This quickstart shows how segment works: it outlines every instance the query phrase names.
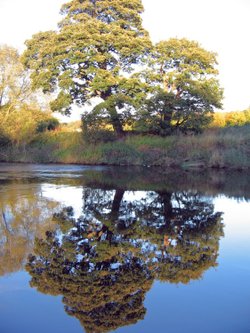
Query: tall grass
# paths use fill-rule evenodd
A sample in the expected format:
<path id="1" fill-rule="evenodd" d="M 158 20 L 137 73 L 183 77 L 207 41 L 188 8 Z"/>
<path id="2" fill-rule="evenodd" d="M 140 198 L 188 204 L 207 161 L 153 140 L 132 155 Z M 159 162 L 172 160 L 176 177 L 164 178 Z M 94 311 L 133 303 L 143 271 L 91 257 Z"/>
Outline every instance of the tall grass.
<path id="1" fill-rule="evenodd" d="M 137 165 L 190 168 L 230 168 L 239 169 L 250 168 L 250 125 L 245 126 L 215 129 L 208 129 L 202 134 L 196 136 L 180 135 L 171 136 L 163 138 L 156 136 L 139 136 L 134 135 L 128 136 L 122 140 L 118 140 L 113 142 L 93 144 L 88 144 L 84 141 L 81 133 L 73 132 L 49 132 L 39 134 L 36 139 L 23 150 L 19 148 L 8 147 L 0 150 L 0 157 L 3 161 L 45 163 L 67 163 L 121 165 Z"/>

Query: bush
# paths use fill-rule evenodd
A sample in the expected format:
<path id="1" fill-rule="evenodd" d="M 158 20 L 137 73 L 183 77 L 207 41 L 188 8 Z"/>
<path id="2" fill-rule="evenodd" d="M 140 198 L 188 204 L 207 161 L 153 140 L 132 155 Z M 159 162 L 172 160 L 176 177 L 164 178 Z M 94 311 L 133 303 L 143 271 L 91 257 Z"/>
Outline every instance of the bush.
<path id="1" fill-rule="evenodd" d="M 20 108 L 16 108 L 10 111 L 6 110 L 2 110 L 0 114 L 0 132 L 4 138 L 7 138 L 13 145 L 20 146 L 24 146 L 30 143 L 34 138 L 37 133 L 37 129 L 39 124 L 41 124 L 40 130 L 42 130 L 42 127 L 46 126 L 50 128 L 57 126 L 58 121 L 55 119 L 49 116 L 49 114 L 42 111 L 38 108 L 27 105 L 24 105 Z"/>
<path id="2" fill-rule="evenodd" d="M 54 130 L 59 127 L 59 121 L 55 118 L 49 118 L 47 119 L 46 119 L 39 121 L 36 128 L 36 132 L 40 133 L 42 132 Z"/>

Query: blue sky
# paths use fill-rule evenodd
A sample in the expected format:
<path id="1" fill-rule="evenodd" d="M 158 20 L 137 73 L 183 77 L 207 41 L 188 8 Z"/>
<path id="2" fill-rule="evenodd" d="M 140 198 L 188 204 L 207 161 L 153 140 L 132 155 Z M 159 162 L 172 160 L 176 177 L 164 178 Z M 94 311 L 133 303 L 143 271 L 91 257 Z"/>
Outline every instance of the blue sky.
<path id="1" fill-rule="evenodd" d="M 225 111 L 245 109 L 250 106 L 250 86 L 249 82 L 250 72 L 250 56 L 249 29 L 250 0 L 177 0 L 173 1 L 167 0 L 142 0 L 145 8 L 145 12 L 143 16 L 144 21 L 144 25 L 148 30 L 154 42 L 172 37 L 182 38 L 183 37 L 198 41 L 204 48 L 218 53 L 219 68 L 221 85 L 225 90 L 224 109 Z M 29 38 L 36 32 L 48 30 L 56 28 L 57 23 L 60 19 L 59 11 L 61 4 L 65 3 L 65 0 L 0 0 L 0 44 L 4 43 L 16 47 L 20 50 L 24 50 L 24 41 Z"/>

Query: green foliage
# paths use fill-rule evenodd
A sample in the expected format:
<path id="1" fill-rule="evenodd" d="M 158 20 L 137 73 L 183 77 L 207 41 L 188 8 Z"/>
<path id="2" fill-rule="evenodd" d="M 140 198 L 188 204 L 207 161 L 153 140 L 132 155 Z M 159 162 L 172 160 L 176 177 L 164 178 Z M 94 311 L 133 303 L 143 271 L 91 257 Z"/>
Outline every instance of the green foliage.
<path id="1" fill-rule="evenodd" d="M 102 107 L 107 111 L 109 122 L 117 133 L 121 134 L 123 130 L 122 122 L 118 109 L 123 108 L 124 104 L 135 102 L 139 90 L 142 85 L 140 80 L 130 77 L 129 73 L 134 70 L 134 65 L 142 63 L 151 45 L 147 33 L 142 27 L 142 20 L 140 15 L 143 11 L 141 0 L 133 0 L 128 2 L 123 0 L 99 0 L 95 1 L 85 0 L 73 0 L 62 6 L 61 12 L 64 17 L 60 23 L 58 32 L 50 31 L 37 34 L 26 43 L 27 47 L 23 57 L 24 64 L 33 71 L 31 77 L 35 88 L 42 88 L 44 92 L 52 92 L 57 93 L 57 97 L 51 104 L 52 109 L 66 113 L 70 112 L 72 103 L 83 105 L 94 97 L 100 97 L 104 103 Z"/>
<path id="2" fill-rule="evenodd" d="M 212 121 L 209 125 L 209 127 L 214 128 L 221 128 L 225 127 L 226 123 L 225 117 L 225 113 L 219 112 L 215 112 L 212 117 Z"/>
<path id="3" fill-rule="evenodd" d="M 133 122 L 133 114 L 136 103 L 132 98 L 121 94 L 117 94 L 114 98 L 114 96 L 109 97 L 106 101 L 102 102 L 95 106 L 91 112 L 83 115 L 82 118 L 83 127 L 83 131 L 86 135 L 84 136 L 86 137 L 95 135 L 95 132 L 101 131 L 102 132 L 110 130 L 114 131 L 117 136 L 121 135 L 123 131 L 126 126 L 130 126 Z M 120 110 L 118 113 L 118 109 Z"/>
<path id="4" fill-rule="evenodd" d="M 6 144 L 10 143 L 19 146 L 25 146 L 33 140 L 36 133 L 38 131 L 55 128 L 58 124 L 57 120 L 51 117 L 48 112 L 42 112 L 38 100 L 38 93 L 32 93 L 30 85 L 29 74 L 21 62 L 19 54 L 14 48 L 6 46 L 1 46 L 0 49 L 0 130 L 1 144 Z"/>
<path id="5" fill-rule="evenodd" d="M 59 122 L 56 118 L 50 117 L 52 118 L 45 119 L 38 122 L 36 129 L 37 132 L 40 133 L 48 130 L 49 131 L 55 130 L 59 126 Z"/>
<path id="6" fill-rule="evenodd" d="M 247 124 L 250 124 L 250 109 L 248 109 L 241 111 L 221 112 L 215 112 L 212 117 L 213 117 L 212 123 L 210 125 L 211 128 L 216 127 L 222 127 L 243 126 Z"/>
<path id="7" fill-rule="evenodd" d="M 196 133 L 202 130 L 211 120 L 211 113 L 215 108 L 221 108 L 222 91 L 216 78 L 218 72 L 216 68 L 216 55 L 203 49 L 197 42 L 191 41 L 184 39 L 171 39 L 167 41 L 162 41 L 156 44 L 151 56 L 150 65 L 151 68 L 141 73 L 141 76 L 153 87 L 152 96 L 144 102 L 139 113 L 138 128 L 144 127 L 144 131 L 149 131 L 157 134 L 168 135 L 174 131 L 179 130 L 185 133 L 190 131 Z"/>
<path id="8" fill-rule="evenodd" d="M 79 160 L 82 156 L 82 152 L 85 148 L 82 141 L 82 137 L 81 133 L 75 132 L 65 132 L 58 130 L 60 131 L 49 131 L 38 134 L 32 142 L 30 146 L 29 154 L 34 161 L 41 163 L 50 163 L 57 160 L 57 163 L 80 163 Z M 81 163 L 85 163 L 82 160 Z"/>
<path id="9" fill-rule="evenodd" d="M 50 116 L 50 114 L 42 111 L 36 107 L 34 107 L 23 104 L 22 107 L 13 109 L 10 113 L 8 110 L 3 110 L 0 113 L 0 131 L 1 135 L 5 138 L 12 144 L 18 146 L 25 146 L 33 141 L 37 132 L 41 131 L 43 126 L 46 125 L 47 129 L 51 128 L 57 124 L 58 124 L 58 121 Z"/>
<path id="10" fill-rule="evenodd" d="M 226 114 L 225 113 L 225 118 L 226 126 L 241 126 L 245 124 L 246 123 L 246 119 L 245 114 L 244 112 L 230 112 Z"/>
<path id="11" fill-rule="evenodd" d="M 246 124 L 250 124 L 250 108 L 247 109 L 243 111 L 245 116 L 246 122 Z"/>
<path id="12" fill-rule="evenodd" d="M 83 140 L 82 133 L 75 132 L 53 131 L 37 134 L 30 143 L 26 145 L 25 154 L 21 148 L 15 147 L 2 147 L 1 152 L 1 161 L 44 163 L 70 163 L 100 165 L 122 165 L 161 166 L 165 168 L 171 167 L 178 168 L 201 168 L 205 169 L 213 167 L 220 168 L 241 169 L 250 167 L 250 132 L 249 125 L 239 127 L 230 127 L 218 129 L 213 128 L 205 130 L 203 133 L 196 136 L 179 134 L 165 137 L 143 135 L 145 136 L 131 135 L 116 142 L 98 143 L 92 144 Z M 232 154 L 234 150 L 238 150 L 237 155 Z"/>
<path id="13" fill-rule="evenodd" d="M 173 39 L 159 42 L 153 48 L 147 32 L 143 29 L 141 16 L 143 9 L 141 0 L 126 1 L 122 0 L 72 0 L 62 6 L 61 12 L 63 18 L 59 25 L 58 31 L 49 31 L 36 34 L 32 39 L 26 42 L 27 48 L 23 56 L 23 61 L 26 67 L 32 70 L 31 76 L 34 88 L 42 88 L 44 92 L 52 92 L 57 96 L 51 103 L 51 110 L 70 114 L 73 103 L 82 106 L 87 102 L 98 101 L 96 106 L 88 113 L 83 115 L 82 119 L 86 138 L 95 138 L 91 141 L 98 141 L 100 137 L 110 137 L 110 133 L 104 134 L 102 130 L 108 127 L 115 132 L 118 137 L 122 136 L 126 127 L 133 127 L 139 131 L 167 136 L 176 130 L 199 133 L 211 120 L 211 114 L 215 108 L 221 108 L 222 92 L 217 79 L 216 55 L 205 50 L 196 42 L 185 39 Z"/>
<path id="14" fill-rule="evenodd" d="M 21 106 L 25 101 L 27 102 L 31 94 L 29 82 L 28 73 L 24 68 L 20 61 L 19 54 L 15 48 L 4 45 L 5 46 L 0 46 L 0 112 L 5 111 L 7 114 L 16 108 Z"/>

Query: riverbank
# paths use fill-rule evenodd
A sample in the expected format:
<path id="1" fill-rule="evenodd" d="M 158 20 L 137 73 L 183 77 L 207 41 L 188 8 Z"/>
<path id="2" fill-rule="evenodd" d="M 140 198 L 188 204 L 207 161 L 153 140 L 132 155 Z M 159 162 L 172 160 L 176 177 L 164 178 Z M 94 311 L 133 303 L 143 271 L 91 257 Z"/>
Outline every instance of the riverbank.
<path id="1" fill-rule="evenodd" d="M 155 136 L 128 136 L 123 140 L 105 143 L 93 144 L 89 144 L 83 141 L 82 134 L 75 132 L 49 132 L 40 134 L 28 145 L 24 147 L 15 147 L 11 146 L 1 147 L 0 154 L 0 161 L 5 162 L 38 163 L 63 163 L 94 165 L 131 165 L 152 166 L 190 168 L 212 168 L 245 169 L 250 168 L 250 125 L 245 126 L 217 129 L 208 129 L 202 135 L 192 136 L 177 135 L 164 138 Z"/>

